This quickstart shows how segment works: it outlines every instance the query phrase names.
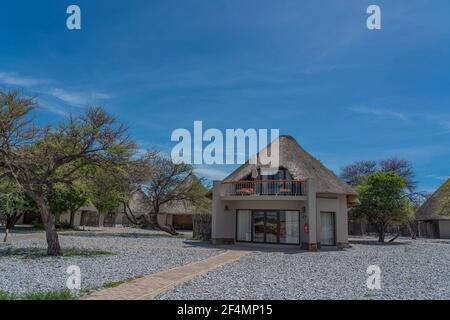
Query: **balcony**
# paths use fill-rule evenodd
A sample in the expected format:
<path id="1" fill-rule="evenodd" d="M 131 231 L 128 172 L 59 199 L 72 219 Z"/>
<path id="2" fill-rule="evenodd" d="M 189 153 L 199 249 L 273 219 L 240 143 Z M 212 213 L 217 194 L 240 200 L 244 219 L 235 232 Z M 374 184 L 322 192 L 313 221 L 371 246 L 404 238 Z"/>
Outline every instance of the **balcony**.
<path id="1" fill-rule="evenodd" d="M 227 197 L 230 196 L 234 197 L 238 196 L 240 197 L 263 196 L 276 196 L 283 197 L 302 196 L 306 194 L 305 181 L 301 180 L 247 180 L 249 181 L 226 182 L 222 183 L 222 195 Z"/>

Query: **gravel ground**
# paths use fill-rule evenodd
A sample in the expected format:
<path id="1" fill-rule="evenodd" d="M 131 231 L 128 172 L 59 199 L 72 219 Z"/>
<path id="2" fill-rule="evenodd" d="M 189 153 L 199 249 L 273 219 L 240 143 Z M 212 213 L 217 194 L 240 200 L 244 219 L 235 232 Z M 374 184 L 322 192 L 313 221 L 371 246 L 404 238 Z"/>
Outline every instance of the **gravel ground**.
<path id="1" fill-rule="evenodd" d="M 353 242 L 352 248 L 339 251 L 330 249 L 316 253 L 293 250 L 281 250 L 270 252 L 265 249 L 256 251 L 234 263 L 224 266 L 176 287 L 159 296 L 159 299 L 450 299 L 450 241 L 438 240 L 415 240 L 401 239 L 391 244 L 379 245 L 374 241 L 360 240 Z M 381 269 L 381 290 L 369 290 L 366 285 L 368 276 L 366 272 L 368 265 L 378 265 Z"/>
<path id="2" fill-rule="evenodd" d="M 160 295 L 158 299 L 450 299 L 450 240 L 420 240 L 398 239 L 394 244 L 378 245 L 374 240 L 356 239 L 352 243 L 352 248 L 341 250 L 330 249 L 315 253 L 293 249 L 280 249 L 270 246 L 263 247 L 250 245 L 232 246 L 228 248 L 250 250 L 250 254 L 231 264 L 219 268 L 176 287 Z M 225 247 L 219 249 L 202 242 L 163 236 L 158 232 L 134 229 L 114 230 L 110 229 L 61 234 L 60 238 L 63 248 L 72 248 L 109 251 L 115 254 L 84 257 L 34 257 L 6 255 L 7 250 L 45 249 L 46 245 L 42 232 L 21 232 L 11 235 L 11 242 L 7 244 L 0 243 L 0 290 L 18 294 L 30 292 L 64 289 L 67 277 L 66 270 L 69 265 L 79 265 L 82 272 L 82 286 L 84 290 L 101 286 L 108 282 L 124 280 L 150 274 L 210 257 L 221 252 Z M 381 290 L 369 290 L 365 284 L 368 276 L 366 272 L 368 265 L 378 265 L 381 269 Z"/>
<path id="3" fill-rule="evenodd" d="M 97 235 L 78 233 L 83 236 L 65 235 L 60 235 L 60 241 L 63 248 L 71 248 L 110 251 L 113 255 L 78 256 L 68 257 L 53 257 L 41 256 L 36 257 L 7 255 L 8 250 L 24 250 L 40 248 L 45 249 L 46 245 L 42 232 L 21 232 L 12 235 L 10 243 L 6 244 L 0 244 L 0 291 L 5 291 L 16 294 L 22 294 L 30 292 L 64 289 L 66 281 L 69 276 L 66 272 L 68 266 L 75 265 L 81 267 L 82 277 L 82 290 L 100 286 L 108 282 L 124 280 L 150 274 L 203 259 L 221 252 L 221 250 L 211 248 L 205 243 L 187 240 L 183 238 L 164 237 L 156 232 L 132 229 L 128 231 L 133 234 L 140 233 L 136 236 L 124 237 L 122 229 L 120 237 L 101 233 Z"/>

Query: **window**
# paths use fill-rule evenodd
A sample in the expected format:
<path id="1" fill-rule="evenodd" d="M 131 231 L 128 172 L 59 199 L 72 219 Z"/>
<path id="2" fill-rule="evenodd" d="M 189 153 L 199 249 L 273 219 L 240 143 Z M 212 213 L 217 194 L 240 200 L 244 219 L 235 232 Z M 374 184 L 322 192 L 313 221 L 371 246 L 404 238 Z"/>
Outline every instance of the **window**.
<path id="1" fill-rule="evenodd" d="M 236 220 L 236 240 L 238 241 L 271 243 L 292 244 L 300 244 L 300 220 L 298 211 L 278 210 L 265 211 L 261 210 L 238 210 Z"/>
<path id="2" fill-rule="evenodd" d="M 289 244 L 298 244 L 299 242 L 299 212 L 297 211 L 280 211 L 280 243 Z"/>
<path id="3" fill-rule="evenodd" d="M 237 214 L 237 240 L 240 241 L 251 241 L 251 232 L 252 218 L 252 214 L 250 210 L 239 210 Z"/>
<path id="4" fill-rule="evenodd" d="M 263 211 L 255 211 L 253 215 L 253 241 L 256 242 L 265 242 L 265 212 Z"/>
<path id="5" fill-rule="evenodd" d="M 292 177 L 288 170 L 284 168 L 279 168 L 278 172 L 275 174 L 271 175 L 261 174 L 261 172 L 259 172 L 257 177 L 256 180 L 288 180 L 292 180 Z M 250 175 L 243 179 L 244 180 L 255 180 L 251 175 Z"/>
<path id="6" fill-rule="evenodd" d="M 284 169 L 280 169 L 277 174 L 276 176 L 276 180 L 292 180 L 292 178 L 288 170 Z"/>
<path id="7" fill-rule="evenodd" d="M 321 244 L 324 245 L 328 245 L 332 246 L 335 245 L 335 213 L 333 212 L 320 212 L 320 216 L 321 222 L 320 220 L 321 228 Z"/>

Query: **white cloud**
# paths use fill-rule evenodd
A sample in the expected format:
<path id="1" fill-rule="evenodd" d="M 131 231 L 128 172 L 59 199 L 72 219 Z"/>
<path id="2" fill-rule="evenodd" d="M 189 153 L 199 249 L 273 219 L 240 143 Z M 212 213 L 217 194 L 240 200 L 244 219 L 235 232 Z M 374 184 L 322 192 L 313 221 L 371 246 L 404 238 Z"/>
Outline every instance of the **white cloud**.
<path id="1" fill-rule="evenodd" d="M 112 98 L 112 96 L 110 94 L 98 92 L 93 92 L 92 94 L 92 98 L 96 100 L 107 100 Z"/>
<path id="2" fill-rule="evenodd" d="M 38 79 L 30 77 L 26 77 L 18 75 L 15 73 L 4 72 L 0 72 L 0 83 L 11 85 L 26 87 L 30 87 L 38 85 L 44 83 L 45 81 Z"/>
<path id="3" fill-rule="evenodd" d="M 447 114 L 443 113 L 439 114 L 440 113 L 427 113 L 422 115 L 421 116 L 421 117 L 427 120 L 435 123 L 442 127 L 447 131 L 449 131 L 450 129 L 450 116 L 447 112 Z"/>
<path id="4" fill-rule="evenodd" d="M 44 80 L 28 76 L 20 75 L 14 72 L 8 72 L 0 71 L 0 84 L 15 86 L 26 88 L 32 91 L 39 96 L 44 95 L 50 96 L 58 99 L 68 105 L 74 107 L 85 107 L 89 105 L 97 103 L 100 100 L 107 100 L 112 98 L 110 94 L 102 92 L 92 91 L 71 92 L 65 89 L 51 86 L 52 81 Z M 60 108 L 54 107 L 48 107 L 44 106 L 44 108 L 53 111 L 57 111 L 57 113 L 61 113 Z"/>
<path id="5" fill-rule="evenodd" d="M 223 170 L 218 169 L 209 167 L 196 167 L 195 170 L 196 174 L 211 180 L 221 180 L 225 178 L 229 173 Z"/>
<path id="6" fill-rule="evenodd" d="M 69 113 L 66 111 L 58 107 L 53 106 L 49 105 L 43 105 L 42 108 L 47 110 L 57 115 L 63 116 L 67 116 Z"/>
<path id="7" fill-rule="evenodd" d="M 349 110 L 350 110 L 357 113 L 371 115 L 380 117 L 393 118 L 401 120 L 407 120 L 407 116 L 404 113 L 386 110 L 373 108 L 365 106 L 356 106 L 354 107 L 350 107 Z"/>
<path id="8" fill-rule="evenodd" d="M 65 102 L 70 105 L 81 107 L 81 106 L 85 106 L 87 103 L 86 97 L 82 95 L 73 93 L 70 93 L 63 89 L 57 88 L 52 88 L 48 93 L 53 96 Z"/>
<path id="9" fill-rule="evenodd" d="M 424 176 L 427 178 L 436 179 L 441 181 L 445 181 L 450 178 L 450 176 L 445 176 L 433 174 L 429 174 Z"/>
<path id="10" fill-rule="evenodd" d="M 50 95 L 57 98 L 62 101 L 72 106 L 77 107 L 85 107 L 92 104 L 98 100 L 104 100 L 112 98 L 109 94 L 98 92 L 92 92 L 88 93 L 84 92 L 70 92 L 64 89 L 58 88 L 53 88 L 47 93 Z"/>

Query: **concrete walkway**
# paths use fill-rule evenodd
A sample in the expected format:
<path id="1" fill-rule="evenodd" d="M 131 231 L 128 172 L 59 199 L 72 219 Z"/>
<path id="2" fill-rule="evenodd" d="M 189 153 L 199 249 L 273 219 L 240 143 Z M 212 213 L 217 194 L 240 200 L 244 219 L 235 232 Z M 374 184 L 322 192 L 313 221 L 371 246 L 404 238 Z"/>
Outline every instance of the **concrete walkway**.
<path id="1" fill-rule="evenodd" d="M 233 251 L 229 250 L 225 252 L 200 261 L 190 263 L 186 265 L 170 269 L 170 270 L 160 272 L 122 284 L 116 287 L 102 290 L 91 294 L 81 299 L 85 300 L 148 300 L 153 299 L 160 294 L 174 287 L 179 284 L 192 279 L 197 276 L 204 274 L 219 267 L 238 260 L 249 253 L 249 251 Z"/>

